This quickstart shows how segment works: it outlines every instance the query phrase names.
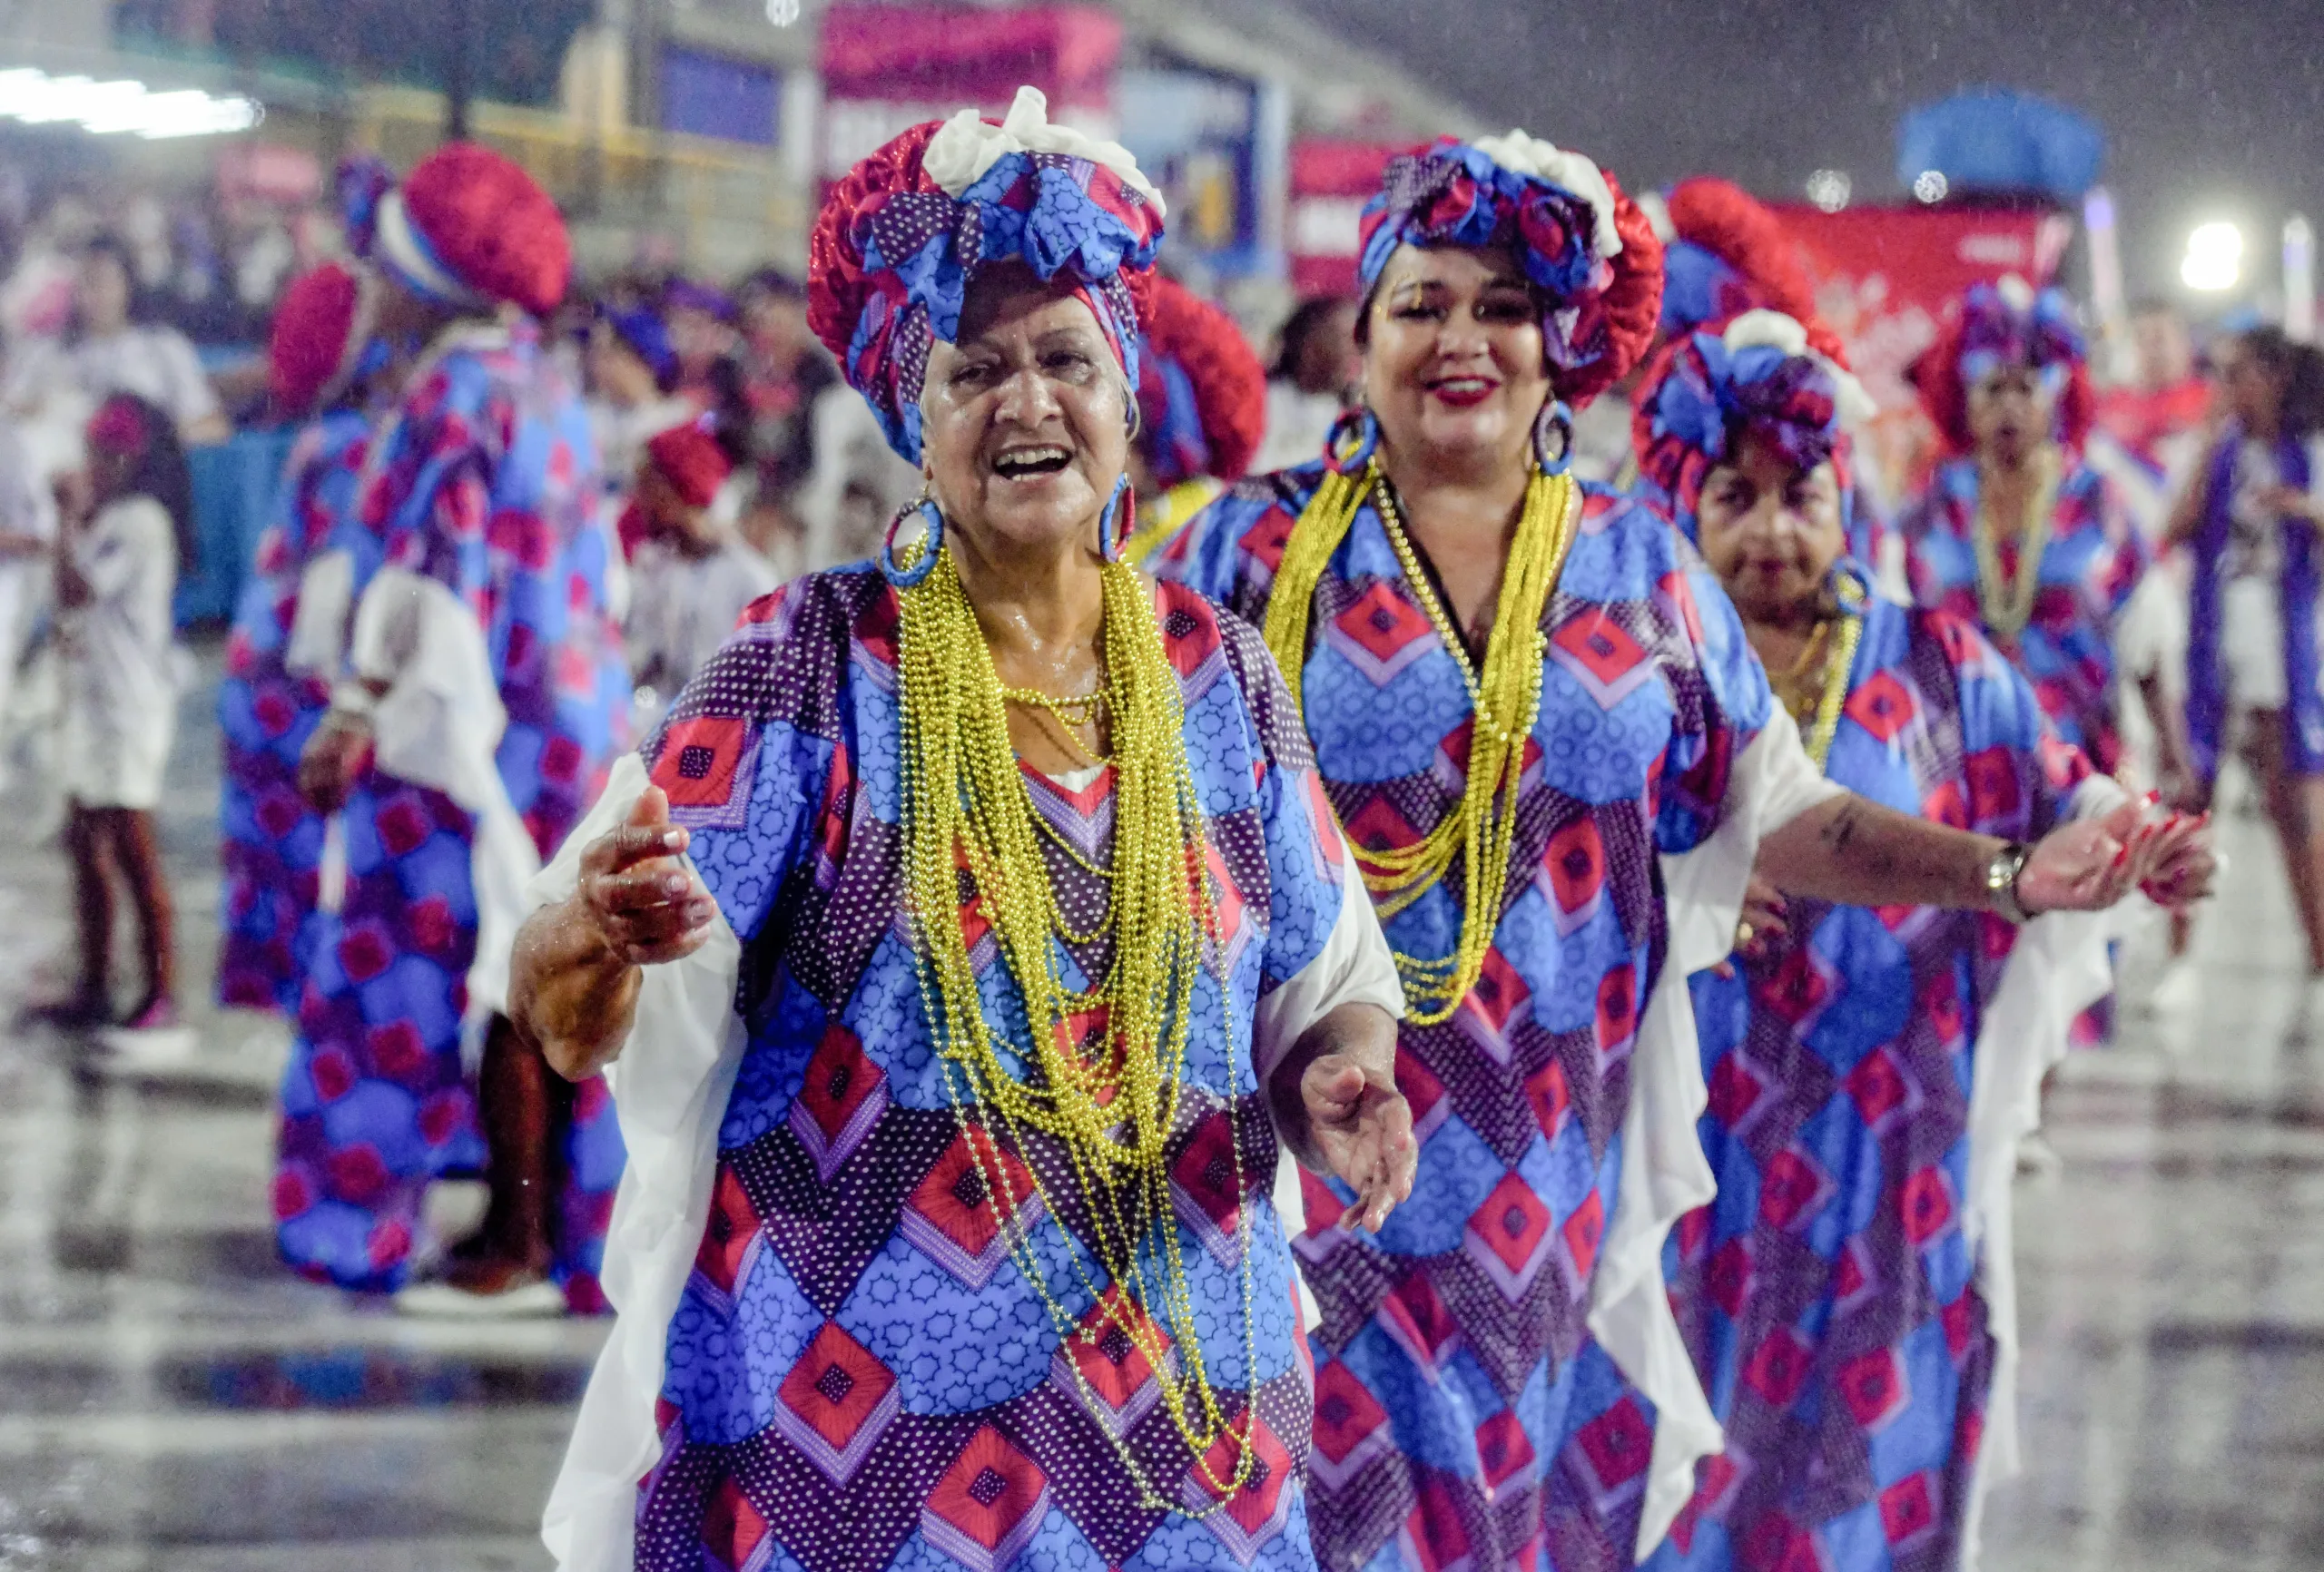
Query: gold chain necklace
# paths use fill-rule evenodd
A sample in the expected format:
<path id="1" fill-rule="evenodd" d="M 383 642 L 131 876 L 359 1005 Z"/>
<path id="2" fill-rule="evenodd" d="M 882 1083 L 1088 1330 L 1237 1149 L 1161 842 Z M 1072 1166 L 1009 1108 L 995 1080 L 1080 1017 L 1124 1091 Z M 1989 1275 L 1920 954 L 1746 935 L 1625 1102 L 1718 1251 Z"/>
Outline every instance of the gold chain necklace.
<path id="1" fill-rule="evenodd" d="M 1571 477 L 1532 474 L 1502 579 L 1482 673 L 1474 668 L 1458 632 L 1431 587 L 1403 526 L 1392 486 L 1374 458 L 1360 478 L 1329 473 L 1293 528 L 1271 592 L 1265 636 L 1298 699 L 1315 587 L 1367 496 L 1376 498 L 1378 512 L 1408 584 L 1460 669 L 1474 716 L 1462 801 L 1414 846 L 1400 849 L 1354 849 L 1382 918 L 1393 918 L 1441 882 L 1456 856 L 1464 863 L 1462 928 L 1452 954 L 1440 958 L 1395 954 L 1412 1023 L 1429 1026 L 1450 1019 L 1477 981 L 1497 928 L 1512 854 L 1526 743 L 1538 719 L 1546 641 L 1540 624 L 1579 526 L 1582 494 Z"/>
<path id="2" fill-rule="evenodd" d="M 1145 581 L 1125 562 L 1103 567 L 1103 641 L 1116 771 L 1110 967 L 1089 989 L 1069 989 L 1060 978 L 1055 936 L 1068 930 L 1039 843 L 1038 815 L 1011 743 L 999 673 L 949 553 L 941 553 L 925 581 L 899 594 L 900 732 L 906 905 L 915 973 L 950 1102 L 979 1167 L 994 1222 L 1009 1235 L 1010 1184 L 1000 1151 L 1017 1151 L 1047 1205 L 1047 1187 L 1029 1154 L 1035 1131 L 1055 1142 L 1084 1201 L 1091 1238 L 1068 1241 L 1068 1263 L 1102 1321 L 1084 1328 L 1055 1297 L 1029 1233 L 1010 1243 L 1011 1255 L 1062 1339 L 1096 1342 L 1118 1331 L 1146 1358 L 1176 1427 L 1220 1499 L 1194 1517 L 1224 1508 L 1251 1475 L 1252 1448 L 1238 1444 L 1233 1478 L 1215 1479 L 1206 1456 L 1233 1425 L 1208 1378 L 1171 1194 L 1167 1145 L 1181 1105 L 1197 977 L 1215 933 L 1201 809 L 1182 738 L 1182 702 Z M 988 1021 L 962 925 L 961 877 L 966 874 L 1022 998 L 1028 1042 L 1012 1042 Z M 1236 1211 L 1246 1372 L 1257 1370 L 1249 1204 Z M 1110 1438 L 1147 1508 L 1188 1513 L 1187 1504 L 1157 1486 L 1120 1437 Z M 1241 1140 L 1232 1084 L 1223 1089 L 1238 1197 L 1244 1194 Z M 1089 1053 L 1068 1024 L 1074 1017 L 1103 1018 L 1102 1038 Z M 1093 1280 L 1084 1250 L 1104 1276 Z"/>
<path id="3" fill-rule="evenodd" d="M 1981 466 L 1977 512 L 1973 531 L 1978 575 L 1981 614 L 1988 634 L 2004 645 L 2014 646 L 2031 620 L 2040 586 L 2041 569 L 2053 526 L 2061 481 L 2061 467 L 2055 447 L 2044 447 L 2036 458 L 2040 478 L 2018 537 L 2018 557 L 2014 575 L 2004 575 L 1998 535 L 1992 519 L 1992 488 Z"/>

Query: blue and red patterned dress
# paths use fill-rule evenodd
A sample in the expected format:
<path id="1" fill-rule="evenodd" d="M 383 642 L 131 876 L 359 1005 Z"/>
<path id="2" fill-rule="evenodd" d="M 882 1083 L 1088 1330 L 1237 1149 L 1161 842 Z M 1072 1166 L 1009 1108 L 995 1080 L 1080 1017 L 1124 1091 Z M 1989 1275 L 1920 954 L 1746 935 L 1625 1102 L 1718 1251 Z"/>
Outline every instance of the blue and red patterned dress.
<path id="1" fill-rule="evenodd" d="M 654 1103 L 708 1096 L 717 1156 L 698 1252 L 668 1258 L 665 1302 L 631 1255 L 618 1268 L 624 1311 L 549 1515 L 566 1565 L 671 1572 L 728 1568 L 1312 1567 L 1304 1496 L 1312 1382 L 1289 1252 L 1270 1200 L 1278 1149 L 1254 1066 L 1254 1016 L 1325 951 L 1350 875 L 1281 680 L 1256 634 L 1177 585 L 1157 591 L 1157 619 L 1184 696 L 1183 736 L 1204 813 L 1217 929 L 1196 996 L 1170 1167 L 1177 1227 L 1208 1380 L 1256 1451 L 1250 1480 L 1222 1505 L 1207 1490 L 1145 1355 L 1100 1310 L 1120 1294 L 1087 1250 L 1086 1201 L 1059 1147 L 1036 1133 L 1001 1147 L 956 1108 L 929 1033 L 904 921 L 896 592 L 861 565 L 798 580 L 755 605 L 734 639 L 690 683 L 644 757 L 740 950 L 739 981 L 671 982 L 705 958 L 655 969 L 615 1084 Z M 1050 878 L 1071 923 L 1100 937 L 1059 947 L 1068 984 L 1104 973 L 1111 778 L 1075 790 L 1027 771 Z M 668 1029 L 655 1030 L 653 987 L 679 987 L 746 1037 L 730 1095 L 671 1085 Z M 969 886 L 962 912 L 990 1021 L 1021 1039 L 1024 1004 Z M 629 1369 L 660 1393 L 651 1415 L 605 1390 L 639 1313 L 653 1348 Z M 644 1157 L 623 1202 L 649 1253 L 665 1226 Z M 647 1445 L 590 1432 L 614 1409 Z M 1118 1443 L 1170 1510 L 1141 1499 Z M 1222 1437 L 1206 1454 L 1233 1471 L 1234 1441 Z M 634 1510 L 635 1561 L 619 1543 Z"/>
<path id="2" fill-rule="evenodd" d="M 1975 542 L 1979 526 L 1979 474 L 1974 458 L 1952 461 L 1938 468 L 1926 493 L 1901 522 L 1911 593 L 1917 604 L 1949 610 L 1993 637 L 2032 683 L 2046 716 L 2063 739 L 2083 751 L 2099 769 L 2111 773 L 2119 761 L 2120 738 L 2116 687 L 2115 624 L 2144 574 L 2150 559 L 2142 539 L 2101 474 L 2071 457 L 2061 481 L 2029 623 L 2020 639 L 2006 642 L 1986 624 L 1981 601 Z M 1998 552 L 2003 584 L 2015 583 L 2021 554 L 2016 541 L 2005 541 Z"/>
<path id="3" fill-rule="evenodd" d="M 582 404 L 530 335 L 492 329 L 455 341 L 417 373 L 368 461 L 357 506 L 359 521 L 381 541 L 383 564 L 435 581 L 478 617 L 507 722 L 496 760 L 509 801 L 545 860 L 592 802 L 624 738 L 629 696 L 625 663 L 604 598 L 609 535 L 599 526 L 593 444 Z M 477 817 L 443 791 L 372 768 L 356 784 L 344 809 L 348 860 L 344 904 L 319 927 L 282 1094 L 283 1125 L 274 1197 L 281 1253 L 304 1274 L 352 1289 L 389 1291 L 402 1283 L 424 1190 L 434 1178 L 482 1164 L 474 1097 L 460 1058 L 469 968 L 476 958 L 478 910 L 469 862 Z M 624 1155 L 603 1084 L 580 1086 L 565 1156 L 557 1275 L 576 1310 L 603 1308 L 596 1274 Z"/>
<path id="4" fill-rule="evenodd" d="M 1726 976 L 1702 971 L 1690 979 L 1709 1102 L 1699 1129 L 1718 1178 L 1718 1198 L 1674 1230 L 1665 1268 L 1690 1351 L 1726 1434 L 1726 1451 L 1698 1465 L 1698 1492 L 1649 1565 L 1657 1572 L 1810 1568 L 1850 1572 L 1957 1567 L 1996 1354 L 1966 1215 L 1973 1078 L 2001 1072 L 1979 1061 L 1979 1034 L 2016 934 L 2000 919 L 1915 907 L 1868 909 L 1794 900 L 1790 934 Z M 2063 820 L 2090 764 L 2048 728 L 2033 689 L 1965 620 L 1871 601 L 1827 767 L 1835 781 L 1896 811 L 2008 840 L 2035 840 Z"/>
<path id="5" fill-rule="evenodd" d="M 216 989 L 221 1005 L 297 1017 L 303 974 L 305 930 L 314 916 L 325 827 L 296 789 L 299 759 L 330 698 L 327 675 L 290 675 L 283 665 L 303 574 L 314 558 L 337 548 L 353 553 L 358 588 L 376 562 L 376 538 L 354 525 L 354 501 L 371 423 L 360 410 L 342 408 L 318 418 L 299 435 L 287 463 L 276 520 L 261 534 L 228 642 L 218 709 L 226 750 L 221 806 L 222 938 Z"/>
<path id="6" fill-rule="evenodd" d="M 1588 1331 L 1595 1274 L 1617 1205 L 1633 1045 L 1669 936 L 1657 856 L 1696 849 L 1719 822 L 1735 762 L 1770 716 L 1771 694 L 1725 595 L 1663 514 L 1591 485 L 1579 535 L 1545 611 L 1541 712 L 1525 764 L 1508 889 L 1482 979 L 1451 1022 L 1402 1028 L 1397 1073 L 1423 1141 L 1415 1191 L 1374 1238 L 1336 1228 L 1343 1192 L 1309 1177 L 1308 1231 L 1294 1244 L 1322 1311 L 1310 1515 L 1320 1564 L 1333 1570 L 1626 1567 L 1633 1561 L 1655 1419 Z M 1415 596 L 1375 510 L 1367 502 L 1317 583 L 1303 684 L 1305 718 L 1329 796 L 1359 849 L 1412 846 L 1459 804 L 1472 711 L 1459 666 Z M 1285 541 L 1323 473 L 1315 463 L 1238 486 L 1167 547 L 1159 567 L 1260 623 Z M 1461 926 L 1458 872 L 1384 924 L 1397 952 L 1428 958 L 1451 953 Z"/>

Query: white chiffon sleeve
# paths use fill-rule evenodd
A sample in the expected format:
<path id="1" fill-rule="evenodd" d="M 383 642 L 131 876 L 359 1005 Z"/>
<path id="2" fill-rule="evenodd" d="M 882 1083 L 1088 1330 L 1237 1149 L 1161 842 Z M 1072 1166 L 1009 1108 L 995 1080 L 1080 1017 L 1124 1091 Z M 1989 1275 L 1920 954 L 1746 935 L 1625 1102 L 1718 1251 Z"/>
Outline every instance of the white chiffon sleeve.
<path id="1" fill-rule="evenodd" d="M 1693 1493 L 1696 1463 L 1723 1448 L 1723 1439 L 1669 1303 L 1662 1261 L 1665 1239 L 1677 1219 L 1713 1199 L 1717 1186 L 1697 1128 L 1708 1099 L 1689 984 L 1690 974 L 1722 961 L 1730 953 L 1743 899 L 1762 838 L 1841 791 L 1809 760 L 1789 713 L 1775 706 L 1769 720 L 1735 761 L 1718 827 L 1702 844 L 1683 854 L 1661 856 L 1669 947 L 1631 1050 L 1631 1093 L 1624 1121 L 1620 1194 L 1599 1263 L 1589 1321 L 1590 1331 L 1629 1380 L 1654 1405 L 1657 1425 L 1636 1556 L 1641 1560 L 1658 1547 Z"/>
<path id="2" fill-rule="evenodd" d="M 735 934 L 720 915 L 704 947 L 681 961 L 645 968 L 634 1022 L 621 1056 L 606 1073 L 627 1154 L 606 1245 L 600 1281 L 617 1316 L 588 1383 L 565 1459 L 544 1514 L 542 1538 L 564 1572 L 629 1572 L 634 1561 L 634 1518 L 638 1484 L 658 1458 L 661 1441 L 655 1421 L 667 1336 L 706 1223 L 716 1164 L 719 1130 L 745 1046 L 745 1032 L 734 1007 L 742 956 Z M 644 763 L 633 753 L 617 761 L 599 802 L 527 891 L 532 908 L 567 899 L 577 886 L 581 856 L 590 843 L 621 822 L 649 783 Z"/>
<path id="3" fill-rule="evenodd" d="M 2013 1186 L 2020 1142 L 2040 1126 L 2042 1082 L 2066 1056 L 2073 1022 L 2114 987 L 2110 946 L 2135 921 L 2143 899 L 2135 895 L 2106 912 L 2046 912 L 2020 928 L 1994 995 L 1984 1005 L 1974 1049 L 1966 1198 L 1962 1220 L 1995 1346 L 1995 1361 L 1962 1538 L 1962 1567 L 1974 1572 L 1984 1501 L 1992 1481 L 2014 1477 L 2022 1468 L 2015 1402 L 2019 1338 L 2014 1278 Z M 2094 776 L 2081 783 L 2071 802 L 2071 819 L 2102 817 L 2125 801 L 2129 793 L 2107 776 Z"/>

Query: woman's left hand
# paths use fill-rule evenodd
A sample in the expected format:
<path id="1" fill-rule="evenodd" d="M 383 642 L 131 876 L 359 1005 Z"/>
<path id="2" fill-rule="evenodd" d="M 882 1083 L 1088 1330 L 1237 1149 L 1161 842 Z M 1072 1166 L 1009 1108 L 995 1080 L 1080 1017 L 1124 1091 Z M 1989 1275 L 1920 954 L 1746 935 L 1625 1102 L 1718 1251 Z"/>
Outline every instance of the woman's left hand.
<path id="1" fill-rule="evenodd" d="M 2207 823 L 2175 814 L 2154 821 L 2147 819 L 2153 799 L 2133 800 L 2098 819 L 2076 820 L 2058 827 L 2035 845 L 2019 875 L 2016 892 L 2019 902 L 2029 912 L 2107 909 L 2150 879 L 2165 860 L 2178 860 L 2199 840 L 2207 844 Z"/>
<path id="2" fill-rule="evenodd" d="M 2166 838 L 2173 829 L 2184 831 L 2175 842 L 2167 839 L 2158 845 L 2151 871 L 2140 887 L 2152 901 L 2175 913 L 2182 912 L 2211 895 L 2220 865 L 2211 842 L 2209 813 L 2194 816 L 2173 815 L 2173 822 L 2166 827 Z"/>
<path id="3" fill-rule="evenodd" d="M 301 795 L 317 813 L 330 814 L 344 806 L 369 756 L 373 737 L 369 725 L 343 711 L 329 711 L 304 747 L 299 764 L 298 783 Z"/>
<path id="4" fill-rule="evenodd" d="M 1418 1152 L 1410 1106 L 1390 1076 L 1381 1077 L 1347 1054 L 1326 1053 L 1309 1065 L 1300 1078 L 1300 1092 L 1315 1145 L 1332 1174 L 1355 1190 L 1357 1199 L 1343 1216 L 1338 1226 L 1377 1231 L 1395 1205 L 1410 1196 L 1416 1171 Z"/>

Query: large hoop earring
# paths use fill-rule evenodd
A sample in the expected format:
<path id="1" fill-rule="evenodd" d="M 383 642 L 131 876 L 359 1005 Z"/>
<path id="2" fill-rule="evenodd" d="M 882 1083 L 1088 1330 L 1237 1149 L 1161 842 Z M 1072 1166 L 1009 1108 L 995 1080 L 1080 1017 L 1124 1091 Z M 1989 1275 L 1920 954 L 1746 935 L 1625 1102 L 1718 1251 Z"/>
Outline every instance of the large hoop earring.
<path id="1" fill-rule="evenodd" d="M 1346 477 L 1360 477 L 1366 471 L 1375 455 L 1381 435 L 1378 420 L 1367 404 L 1344 412 L 1334 421 L 1326 442 L 1324 461 L 1333 472 Z"/>
<path id="2" fill-rule="evenodd" d="M 1129 490 L 1128 475 L 1119 476 L 1099 519 L 1099 543 L 1101 558 L 1108 563 L 1118 562 L 1123 543 L 1134 528 L 1135 510 L 1134 495 Z"/>
<path id="3" fill-rule="evenodd" d="M 1562 475 L 1570 468 L 1573 456 L 1573 411 L 1561 400 L 1552 399 L 1546 402 L 1537 415 L 1532 432 L 1532 447 L 1536 465 L 1541 474 L 1549 477 Z"/>
<path id="4" fill-rule="evenodd" d="M 898 511 L 888 526 L 878 559 L 879 571 L 891 585 L 900 590 L 913 588 L 927 578 L 943 547 L 944 520 L 940 506 L 924 490 L 920 499 Z M 925 533 L 919 555 L 907 566 L 898 564 L 895 553 L 897 535 L 905 519 L 917 512 L 924 518 Z"/>

